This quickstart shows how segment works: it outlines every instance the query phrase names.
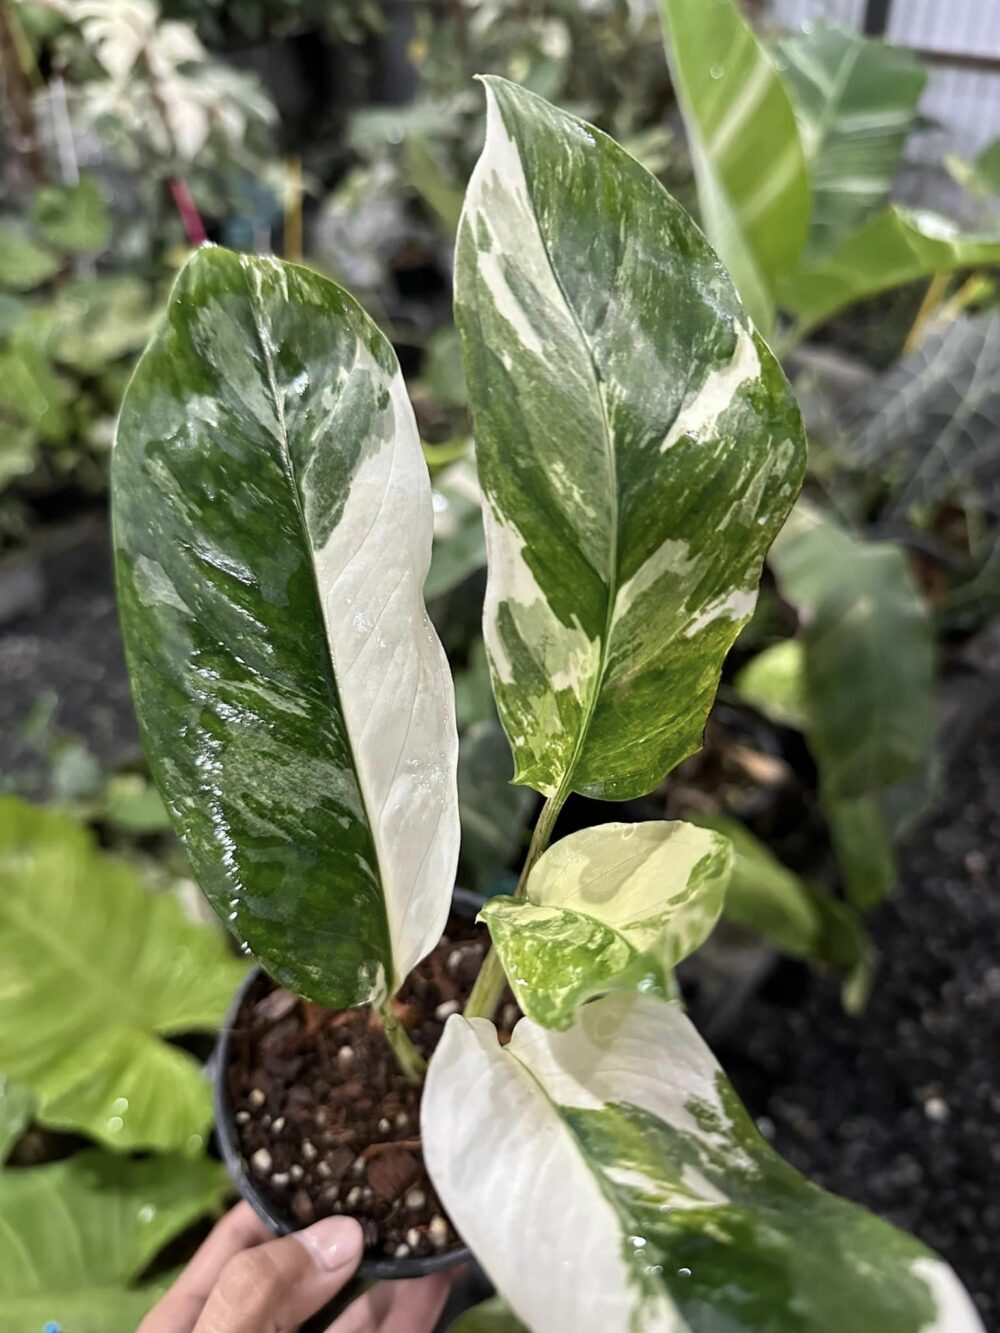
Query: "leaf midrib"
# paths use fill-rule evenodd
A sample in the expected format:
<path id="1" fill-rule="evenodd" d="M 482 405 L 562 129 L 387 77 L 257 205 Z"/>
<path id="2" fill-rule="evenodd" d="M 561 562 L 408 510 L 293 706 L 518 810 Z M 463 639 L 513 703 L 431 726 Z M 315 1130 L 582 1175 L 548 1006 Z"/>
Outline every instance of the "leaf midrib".
<path id="1" fill-rule="evenodd" d="M 309 557 L 309 565 L 315 600 L 323 630 L 330 667 L 323 684 L 333 712 L 342 719 L 353 774 L 377 866 L 384 928 L 386 986 L 391 989 L 395 976 L 395 965 L 381 854 L 359 769 L 346 712 L 341 703 L 329 628 L 324 610 L 311 535 L 308 527 L 290 450 L 282 397 L 279 392 L 272 355 L 263 334 L 264 312 L 247 269 L 241 263 L 240 268 L 245 282 L 255 338 L 267 380 L 267 385 L 278 430 L 279 455 L 292 495 L 299 524 Z"/>

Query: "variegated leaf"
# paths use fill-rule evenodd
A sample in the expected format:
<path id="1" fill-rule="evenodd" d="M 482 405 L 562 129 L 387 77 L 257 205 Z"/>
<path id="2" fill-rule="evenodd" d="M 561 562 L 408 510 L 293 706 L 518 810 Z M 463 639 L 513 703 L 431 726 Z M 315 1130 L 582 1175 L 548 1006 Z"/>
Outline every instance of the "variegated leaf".
<path id="1" fill-rule="evenodd" d="M 777 60 L 790 93 L 809 170 L 812 204 L 808 253 L 813 256 L 829 251 L 841 238 L 862 226 L 887 197 L 906 138 L 916 119 L 917 105 L 926 82 L 926 72 L 912 52 L 842 27 L 822 23 L 780 41 Z"/>
<path id="2" fill-rule="evenodd" d="M 682 822 L 650 821 L 636 824 L 616 823 L 587 828 L 562 839 L 544 853 L 529 873 L 525 897 L 490 897 L 481 912 L 521 1008 L 528 1016 L 547 1027 L 568 1028 L 579 1005 L 593 996 L 614 990 L 633 989 L 672 993 L 671 969 L 703 943 L 719 919 L 732 862 L 732 849 L 725 836 Z"/>
<path id="3" fill-rule="evenodd" d="M 133 690 L 151 768 L 201 884 L 216 910 L 278 980 L 320 1001 L 340 1005 L 380 999 L 435 944 L 447 916 L 458 849 L 455 709 L 447 662 L 423 607 L 422 588 L 430 560 L 432 516 L 428 475 L 399 369 L 388 342 L 346 293 L 320 276 L 293 265 L 208 249 L 195 254 L 177 281 L 164 322 L 135 373 L 122 410 L 112 472 L 120 608 Z"/>
<path id="4" fill-rule="evenodd" d="M 790 98 L 768 54 L 755 35 L 736 0 L 659 0 L 670 70 L 684 118 L 704 229 L 727 267 L 748 310 L 763 333 L 769 333 L 775 317 L 774 289 L 779 278 L 794 272 L 806 243 L 810 205 L 805 159 Z"/>
<path id="5" fill-rule="evenodd" d="M 535 1333 L 738 1333 L 753 1330 L 843 1333 L 848 1329 L 906 1333 L 980 1333 L 975 1309 L 950 1268 L 922 1245 L 860 1208 L 809 1184 L 761 1138 L 720 1068 L 679 1006 L 648 996 L 613 995 L 586 1005 L 571 1030 L 554 1034 L 524 1018 L 505 1048 L 487 1021 L 451 1017 L 430 1068 L 422 1106 L 423 1151 L 442 1202 L 514 1313 Z"/>
<path id="6" fill-rule="evenodd" d="M 504 80 L 489 78 L 486 145 L 469 186 L 456 254 L 456 309 L 475 423 L 489 562 L 485 632 L 498 708 L 515 755 L 516 779 L 551 796 L 571 790 L 620 800 L 651 790 L 671 767 L 697 748 L 725 655 L 753 608 L 762 558 L 800 485 L 805 451 L 800 417 L 779 365 L 745 318 L 729 279 L 697 228 L 652 176 L 602 133 Z"/>

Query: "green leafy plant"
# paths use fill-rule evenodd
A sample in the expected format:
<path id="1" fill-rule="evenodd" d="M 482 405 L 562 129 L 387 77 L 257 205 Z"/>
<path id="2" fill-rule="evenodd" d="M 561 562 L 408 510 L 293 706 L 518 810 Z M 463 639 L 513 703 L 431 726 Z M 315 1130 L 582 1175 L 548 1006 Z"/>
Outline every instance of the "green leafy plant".
<path id="1" fill-rule="evenodd" d="M 29 1088 L 35 1099 L 34 1119 L 43 1125 L 86 1133 L 113 1148 L 196 1152 L 203 1149 L 211 1121 L 210 1091 L 197 1061 L 165 1037 L 215 1030 L 246 967 L 229 955 L 223 935 L 187 920 L 171 893 L 151 894 L 130 864 L 99 851 L 88 829 L 67 815 L 6 796 L 0 799 L 0 867 L 4 884 L 0 914 L 4 984 L 0 988 L 0 1071 Z"/>
<path id="2" fill-rule="evenodd" d="M 758 39 L 735 0 L 659 0 L 668 56 L 691 147 L 703 223 L 760 329 L 769 334 L 779 310 L 792 319 L 789 345 L 851 304 L 919 278 L 1000 262 L 1000 236 L 964 234 L 954 222 L 937 214 L 884 203 L 924 82 L 923 70 L 907 53 L 852 32 L 818 23 L 811 31 L 780 42 L 773 56 Z"/>
<path id="3" fill-rule="evenodd" d="M 717 831 L 675 823 L 603 824 L 549 843 L 569 793 L 619 800 L 647 792 L 698 746 L 726 653 L 752 612 L 763 558 L 795 499 L 805 465 L 802 423 L 786 380 L 704 237 L 659 183 L 611 139 L 518 86 L 489 77 L 487 142 L 468 189 L 457 241 L 456 307 L 477 443 L 490 578 L 483 630 L 494 695 L 514 760 L 515 782 L 544 796 L 516 891 L 483 909 L 496 948 L 432 1058 L 422 1098 L 425 1157 L 443 1200 L 519 1321 L 533 1330 L 761 1328 L 789 1319 L 832 1332 L 856 1315 L 900 1329 L 979 1327 L 970 1303 L 948 1268 L 915 1241 L 805 1182 L 763 1142 L 673 994 L 672 968 L 706 936 L 720 910 L 732 850 Z M 457 735 L 449 672 L 420 597 L 430 564 L 432 496 L 411 410 L 387 342 L 344 291 L 302 268 L 205 249 L 190 260 L 124 401 L 112 470 L 119 596 L 133 689 L 153 773 L 204 890 L 229 927 L 281 982 L 324 1004 L 372 1004 L 404 1071 L 419 1080 L 423 1066 L 389 999 L 438 938 L 447 914 L 458 847 Z M 505 971 L 526 1014 L 503 1049 L 492 1022 Z"/>
<path id="4" fill-rule="evenodd" d="M 163 1272 L 146 1281 L 143 1274 L 166 1244 L 204 1215 L 218 1212 L 229 1186 L 221 1166 L 209 1160 L 164 1155 L 136 1162 L 91 1148 L 62 1161 L 29 1168 L 0 1171 L 0 1230 L 6 1238 L 0 1254 L 0 1333 L 14 1333 L 57 1326 L 78 1333 L 131 1333 L 169 1285 L 175 1274 Z"/>

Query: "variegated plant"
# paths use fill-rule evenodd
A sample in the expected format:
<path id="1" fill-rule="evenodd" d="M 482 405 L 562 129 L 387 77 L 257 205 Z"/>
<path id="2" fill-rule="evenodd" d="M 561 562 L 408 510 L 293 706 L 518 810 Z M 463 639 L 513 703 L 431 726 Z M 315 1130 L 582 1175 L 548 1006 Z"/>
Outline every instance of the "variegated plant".
<path id="1" fill-rule="evenodd" d="M 950 1270 L 906 1236 L 805 1183 L 762 1142 L 674 998 L 673 967 L 711 931 L 722 904 L 732 851 L 722 834 L 678 823 L 604 824 L 547 844 L 569 793 L 620 799 L 648 792 L 698 744 L 726 653 L 753 608 L 762 560 L 800 486 L 805 449 L 799 413 L 778 364 L 746 315 L 718 258 L 686 214 L 630 156 L 599 132 L 513 85 L 489 78 L 487 145 L 470 185 L 456 247 L 456 310 L 475 424 L 489 563 L 485 634 L 497 706 L 515 758 L 515 779 L 546 796 L 515 895 L 491 900 L 482 912 L 496 943 L 462 1016 L 452 1016 L 431 1066 L 423 1103 L 423 1138 L 434 1183 L 514 1314 L 494 1305 L 483 1319 L 542 1332 L 716 1329 L 975 1329 L 975 1314 Z M 439 936 L 447 913 L 458 842 L 453 701 L 446 663 L 421 601 L 433 529 L 428 481 L 400 374 L 387 342 L 342 290 L 302 268 L 210 250 L 195 255 L 178 280 L 164 324 L 136 371 L 121 417 L 113 473 L 120 602 L 136 702 L 154 774 L 204 890 L 235 933 L 280 981 L 326 1004 L 375 1003 L 404 1069 L 419 1078 L 422 1066 L 387 999 Z M 505 1051 L 490 1022 L 506 973 L 526 1014 Z"/>

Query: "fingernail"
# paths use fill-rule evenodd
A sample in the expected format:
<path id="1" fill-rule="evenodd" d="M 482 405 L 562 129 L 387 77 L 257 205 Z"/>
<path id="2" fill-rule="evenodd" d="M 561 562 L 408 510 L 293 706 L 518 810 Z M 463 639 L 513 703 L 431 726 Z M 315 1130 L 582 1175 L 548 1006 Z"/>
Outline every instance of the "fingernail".
<path id="1" fill-rule="evenodd" d="M 321 1220 L 304 1230 L 293 1233 L 294 1238 L 307 1250 L 317 1267 L 324 1271 L 331 1271 L 357 1263 L 361 1255 L 363 1235 L 361 1227 L 354 1219 L 345 1217 L 332 1217 Z"/>

